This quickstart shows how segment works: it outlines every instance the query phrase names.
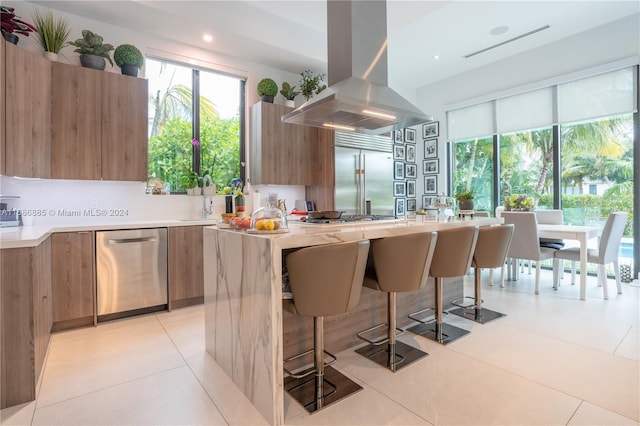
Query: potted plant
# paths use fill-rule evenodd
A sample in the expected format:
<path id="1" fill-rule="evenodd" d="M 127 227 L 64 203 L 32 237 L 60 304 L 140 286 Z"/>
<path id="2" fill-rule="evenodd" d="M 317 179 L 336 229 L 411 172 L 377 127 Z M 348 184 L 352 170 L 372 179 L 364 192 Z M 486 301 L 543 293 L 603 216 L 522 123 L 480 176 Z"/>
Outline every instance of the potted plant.
<path id="1" fill-rule="evenodd" d="M 313 94 L 318 94 L 328 87 L 320 82 L 324 81 L 323 80 L 325 75 L 323 74 L 314 75 L 310 70 L 306 70 L 301 73 L 301 79 L 300 84 L 301 90 L 303 95 L 307 101 L 315 95 Z"/>
<path id="2" fill-rule="evenodd" d="M 257 88 L 258 95 L 260 96 L 262 101 L 266 102 L 273 103 L 274 98 L 278 91 L 278 87 L 274 80 L 268 78 L 264 78 L 258 83 Z"/>
<path id="3" fill-rule="evenodd" d="M 134 46 L 130 44 L 122 44 L 117 47 L 114 52 L 114 61 L 121 69 L 122 74 L 137 77 L 139 69 L 144 65 L 144 57 L 140 51 Z"/>
<path id="4" fill-rule="evenodd" d="M 535 204 L 535 199 L 525 194 L 513 194 L 505 198 L 505 211 L 533 211 Z"/>
<path id="5" fill-rule="evenodd" d="M 103 37 L 100 36 L 88 30 L 82 30 L 82 38 L 68 44 L 77 47 L 74 51 L 80 54 L 80 61 L 83 67 L 86 67 L 100 70 L 104 70 L 106 65 L 105 60 L 106 58 L 112 66 L 113 64 L 110 53 L 113 48 L 112 44 L 103 44 Z"/>
<path id="6" fill-rule="evenodd" d="M 464 189 L 456 193 L 454 197 L 458 200 L 459 204 L 459 210 L 474 210 L 474 204 L 473 200 L 474 196 L 474 191 L 469 189 Z"/>
<path id="7" fill-rule="evenodd" d="M 66 44 L 70 31 L 70 26 L 63 18 L 55 19 L 51 11 L 42 13 L 36 9 L 33 16 L 34 23 L 38 31 L 37 43 L 45 50 L 44 56 L 51 61 L 57 61 L 59 52 Z"/>
<path id="8" fill-rule="evenodd" d="M 290 107 L 294 107 L 295 105 L 294 99 L 300 92 L 295 91 L 296 86 L 292 86 L 287 82 L 283 82 L 282 85 L 282 89 L 280 90 L 280 94 L 286 99 L 285 104 L 286 106 Z"/>
<path id="9" fill-rule="evenodd" d="M 17 33 L 28 37 L 30 32 L 37 32 L 37 28 L 16 16 L 14 12 L 15 9 L 7 6 L 0 6 L 0 30 L 6 41 L 13 44 L 17 44 L 19 39 Z"/>
<path id="10" fill-rule="evenodd" d="M 190 170 L 182 179 L 182 183 L 187 189 L 187 195 L 194 196 L 201 195 L 201 190 L 200 186 L 201 182 L 198 174 Z"/>

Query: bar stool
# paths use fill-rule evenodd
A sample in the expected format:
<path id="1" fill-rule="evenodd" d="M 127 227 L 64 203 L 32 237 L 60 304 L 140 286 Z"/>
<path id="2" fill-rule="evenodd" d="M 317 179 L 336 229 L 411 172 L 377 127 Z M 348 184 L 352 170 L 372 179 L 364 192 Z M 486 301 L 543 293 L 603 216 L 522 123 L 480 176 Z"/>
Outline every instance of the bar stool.
<path id="1" fill-rule="evenodd" d="M 314 349 L 284 360 L 283 371 L 288 374 L 284 381 L 284 387 L 286 391 L 312 413 L 362 389 L 359 385 L 329 366 L 336 361 L 336 357 L 324 350 L 323 316 L 342 314 L 356 306 L 359 301 L 370 244 L 368 240 L 339 243 L 304 248 L 287 255 L 286 262 L 293 299 L 283 301 L 283 307 L 295 315 L 314 318 Z M 314 366 L 303 371 L 293 372 L 286 368 L 286 364 L 312 353 L 314 357 Z M 333 359 L 325 363 L 324 357 L 325 353 Z M 314 373 L 314 378 L 307 377 Z"/>
<path id="2" fill-rule="evenodd" d="M 363 285 L 372 289 L 387 293 L 387 310 L 388 320 L 387 324 L 380 324 L 357 333 L 357 336 L 370 344 L 355 351 L 394 372 L 429 354 L 395 339 L 405 332 L 396 328 L 396 293 L 415 291 L 423 287 L 427 281 L 435 247 L 437 236 L 436 232 L 423 233 L 381 238 L 372 241 L 370 257 L 373 261 L 373 267 L 367 268 Z M 364 335 L 382 327 L 387 327 L 387 333 L 386 337 L 376 340 L 367 339 Z"/>
<path id="3" fill-rule="evenodd" d="M 427 321 L 417 318 L 417 315 L 433 309 L 429 308 L 410 314 L 409 318 L 422 323 L 407 329 L 410 331 L 446 345 L 470 332 L 443 322 L 443 288 L 444 278 L 464 276 L 469 269 L 474 251 L 478 233 L 478 227 L 460 227 L 439 231 L 432 263 L 430 270 L 430 275 L 436 278 L 435 293 L 436 306 L 434 319 Z"/>
<path id="4" fill-rule="evenodd" d="M 472 261 L 472 265 L 475 269 L 474 275 L 475 281 L 475 289 L 473 297 L 466 297 L 453 301 L 452 304 L 459 307 L 449 312 L 482 324 L 504 316 L 504 314 L 482 307 L 481 288 L 481 276 L 482 268 L 495 268 L 500 267 L 504 264 L 506 256 L 512 237 L 514 228 L 513 224 L 495 226 L 481 227 L 479 231 Z M 463 305 L 461 302 L 465 299 L 471 299 L 475 302 L 471 305 Z"/>

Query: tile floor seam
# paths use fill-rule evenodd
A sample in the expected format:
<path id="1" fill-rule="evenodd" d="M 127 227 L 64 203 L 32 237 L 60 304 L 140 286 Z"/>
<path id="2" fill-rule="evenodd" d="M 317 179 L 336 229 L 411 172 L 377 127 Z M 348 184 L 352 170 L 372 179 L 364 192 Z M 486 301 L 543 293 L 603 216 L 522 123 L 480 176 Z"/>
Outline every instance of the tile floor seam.
<path id="1" fill-rule="evenodd" d="M 614 355 L 623 343 L 624 341 L 629 335 L 631 331 L 632 329 L 633 331 L 633 326 L 629 326 L 626 333 L 624 335 L 614 349 L 613 352 Z M 626 358 L 625 356 L 624 358 Z"/>
<path id="2" fill-rule="evenodd" d="M 187 367 L 209 400 L 218 412 L 223 419 L 226 425 L 229 426 L 230 424 L 228 420 L 225 416 L 220 408 L 215 402 L 213 398 L 209 393 L 200 379 L 193 369 L 188 361 L 178 347 L 176 343 L 169 332 L 165 327 L 156 314 L 155 316 L 163 330 L 166 334 L 169 339 L 184 361 Z"/>
<path id="3" fill-rule="evenodd" d="M 582 400 L 580 402 L 569 419 L 565 424 L 565 426 L 569 426 L 569 425 L 578 412 L 580 408 L 584 403 L 586 401 Z"/>
<path id="4" fill-rule="evenodd" d="M 139 380 L 151 377 L 156 375 L 165 373 L 174 370 L 185 367 L 185 365 L 182 365 L 158 371 L 153 373 L 138 377 L 118 383 L 107 386 L 102 388 L 96 389 L 90 391 L 48 404 L 38 407 L 34 408 L 34 414 L 39 409 L 51 407 L 67 401 L 70 401 L 84 396 L 89 395 L 119 386 L 135 382 Z"/>

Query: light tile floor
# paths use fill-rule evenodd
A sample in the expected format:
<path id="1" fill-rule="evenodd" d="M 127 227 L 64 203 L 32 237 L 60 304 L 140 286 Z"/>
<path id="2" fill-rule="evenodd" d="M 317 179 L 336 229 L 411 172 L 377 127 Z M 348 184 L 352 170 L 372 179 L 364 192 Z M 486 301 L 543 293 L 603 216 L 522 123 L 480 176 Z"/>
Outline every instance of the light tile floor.
<path id="1" fill-rule="evenodd" d="M 640 288 L 623 283 L 623 295 L 616 295 L 614 282 L 609 280 L 611 300 L 605 302 L 593 276 L 588 279 L 587 301 L 578 300 L 579 287 L 569 285 L 567 275 L 558 292 L 551 289 L 551 272 L 543 271 L 540 296 L 533 295 L 533 276 L 523 272 L 519 281 L 506 283 L 506 288 L 482 286 L 486 307 L 508 314 L 503 318 L 482 326 L 450 314 L 445 321 L 471 330 L 471 334 L 445 347 L 409 333 L 401 337 L 403 341 L 427 351 L 429 356 L 394 374 L 350 351 L 339 352 L 337 368 L 362 385 L 364 390 L 310 417 L 302 407 L 285 395 L 286 423 L 294 425 L 364 425 L 383 424 L 406 425 L 562 425 L 640 425 Z M 96 328 L 87 328 L 53 335 L 36 401 L 0 411 L 1 424 L 46 425 L 130 424 L 143 425 L 177 424 L 184 425 L 255 425 L 267 423 L 204 350 L 204 307 L 199 306 L 101 324 Z M 473 277 L 465 278 L 467 292 L 471 293 Z"/>

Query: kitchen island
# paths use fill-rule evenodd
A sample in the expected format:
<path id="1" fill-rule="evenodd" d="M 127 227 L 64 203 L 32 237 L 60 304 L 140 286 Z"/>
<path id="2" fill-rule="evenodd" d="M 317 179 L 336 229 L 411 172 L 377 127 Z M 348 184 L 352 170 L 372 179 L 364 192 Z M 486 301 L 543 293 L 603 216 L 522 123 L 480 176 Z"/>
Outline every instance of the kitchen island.
<path id="1" fill-rule="evenodd" d="M 364 239 L 373 239 L 422 232 L 443 230 L 452 227 L 497 224 L 497 219 L 479 218 L 472 220 L 463 220 L 441 223 L 433 221 L 422 222 L 410 221 L 389 221 L 316 226 L 291 224 L 289 233 L 279 234 L 255 234 L 212 227 L 204 227 L 205 325 L 206 349 L 220 366 L 266 419 L 273 424 L 284 424 L 284 397 L 282 364 L 284 351 L 283 322 L 290 320 L 283 314 L 282 267 L 283 253 L 296 248 Z M 326 326 L 327 350 L 341 350 L 346 348 L 331 346 L 330 327 Z M 363 329 L 376 323 L 378 319 L 368 316 L 369 323 L 359 322 L 358 327 Z M 364 287 L 360 305 L 370 303 L 364 292 L 369 290 Z M 423 290 L 432 293 L 432 287 Z M 355 321 L 352 314 L 348 321 Z M 462 292 L 460 284 L 458 297 Z M 298 336 L 301 342 L 305 336 Z M 423 299 L 424 307 L 428 301 Z"/>

